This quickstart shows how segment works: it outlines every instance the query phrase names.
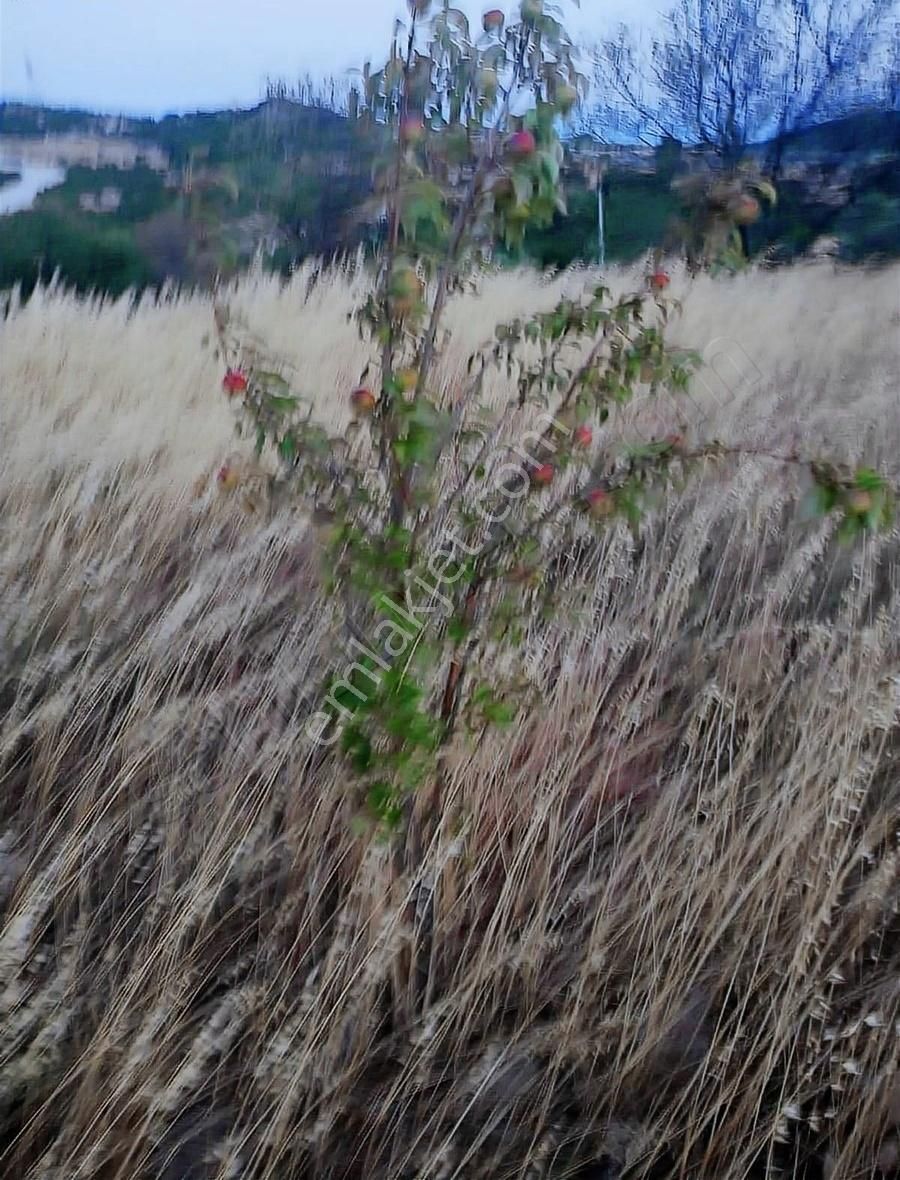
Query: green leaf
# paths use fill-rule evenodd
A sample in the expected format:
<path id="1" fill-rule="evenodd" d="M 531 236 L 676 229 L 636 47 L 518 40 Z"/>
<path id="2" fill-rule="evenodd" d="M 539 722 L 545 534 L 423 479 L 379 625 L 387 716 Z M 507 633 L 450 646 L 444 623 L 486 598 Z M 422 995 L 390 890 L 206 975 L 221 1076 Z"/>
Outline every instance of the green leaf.
<path id="1" fill-rule="evenodd" d="M 283 436 L 278 445 L 278 452 L 283 459 L 288 462 L 293 462 L 297 455 L 297 447 L 295 438 L 292 433 L 288 433 Z"/>
<path id="2" fill-rule="evenodd" d="M 282 413 L 295 409 L 299 403 L 299 399 L 293 396 L 284 396 L 267 393 L 265 397 L 265 402 L 268 407 L 273 410 Z"/>
<path id="3" fill-rule="evenodd" d="M 406 439 L 395 440 L 392 446 L 393 452 L 400 467 L 405 468 L 409 466 L 413 458 L 411 449 Z"/>
<path id="4" fill-rule="evenodd" d="M 641 444 L 637 444 L 626 447 L 624 453 L 629 457 L 635 460 L 651 459 L 660 457 L 672 451 L 672 444 L 662 440 Z"/>
<path id="5" fill-rule="evenodd" d="M 347 755 L 357 773 L 364 774 L 370 767 L 373 760 L 373 751 L 371 742 L 368 736 L 356 725 L 349 725 L 342 734 L 342 748 Z"/>
<path id="6" fill-rule="evenodd" d="M 456 644 L 464 640 L 470 629 L 469 624 L 465 621 L 461 619 L 452 619 L 447 626 L 447 637 Z"/>
<path id="7" fill-rule="evenodd" d="M 483 710 L 483 715 L 489 722 L 500 725 L 510 724 L 515 718 L 517 711 L 513 706 L 499 702 L 487 705 Z"/>
<path id="8" fill-rule="evenodd" d="M 854 515 L 847 515 L 842 521 L 837 533 L 837 538 L 840 543 L 846 544 L 856 539 L 864 530 L 864 526 L 860 518 Z"/>
<path id="9" fill-rule="evenodd" d="M 317 426 L 305 429 L 303 437 L 303 442 L 304 448 L 316 455 L 324 456 L 330 453 L 331 449 L 331 442 L 325 430 Z"/>
<path id="10" fill-rule="evenodd" d="M 856 471 L 854 481 L 855 486 L 859 489 L 874 492 L 881 491 L 885 486 L 885 480 L 879 473 L 869 468 L 862 468 Z"/>
<path id="11" fill-rule="evenodd" d="M 290 389 L 289 383 L 282 377 L 278 373 L 262 371 L 260 372 L 255 372 L 254 376 L 258 384 L 262 386 L 268 391 L 273 391 L 278 394 L 287 394 Z"/>
<path id="12" fill-rule="evenodd" d="M 400 771 L 400 780 L 402 788 L 406 791 L 412 791 L 419 787 L 427 776 L 430 768 L 429 761 L 420 759 L 410 759 Z"/>
<path id="13" fill-rule="evenodd" d="M 551 184 L 555 186 L 559 180 L 560 166 L 556 154 L 548 151 L 540 154 L 540 164 Z"/>
<path id="14" fill-rule="evenodd" d="M 401 223 L 407 236 L 415 238 L 421 224 L 431 226 L 439 233 L 447 232 L 448 224 L 444 211 L 444 198 L 441 189 L 431 181 L 423 179 L 415 182 L 407 187 L 401 198 Z"/>
<path id="15" fill-rule="evenodd" d="M 367 795 L 367 803 L 373 814 L 390 828 L 398 826 L 402 818 L 402 807 L 395 791 L 389 782 L 381 781 L 372 784 Z"/>
<path id="16" fill-rule="evenodd" d="M 809 508 L 817 514 L 822 516 L 826 515 L 836 507 L 840 498 L 840 493 L 837 487 L 829 483 L 817 482 L 808 494 L 809 498 L 808 503 Z"/>

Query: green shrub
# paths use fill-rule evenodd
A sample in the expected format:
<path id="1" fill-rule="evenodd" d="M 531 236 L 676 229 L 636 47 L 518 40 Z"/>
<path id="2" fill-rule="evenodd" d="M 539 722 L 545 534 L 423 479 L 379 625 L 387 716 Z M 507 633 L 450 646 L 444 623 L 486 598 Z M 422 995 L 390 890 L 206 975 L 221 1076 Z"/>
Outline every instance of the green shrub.
<path id="1" fill-rule="evenodd" d="M 79 213 L 79 199 L 82 194 L 100 194 L 104 188 L 113 187 L 121 192 L 121 203 L 116 211 L 96 215 L 115 222 L 133 223 L 142 221 L 161 211 L 173 202 L 173 196 L 165 187 L 163 177 L 145 164 L 138 163 L 135 167 L 123 169 L 111 166 L 98 168 L 76 165 L 69 168 L 63 183 L 38 196 L 36 208 L 64 210 Z"/>
<path id="2" fill-rule="evenodd" d="M 841 240 L 841 256 L 855 262 L 874 257 L 900 257 L 900 197 L 873 191 L 865 193 L 854 202 L 844 208 L 834 220 L 832 232 Z"/>
<path id="3" fill-rule="evenodd" d="M 0 288 L 8 288 L 20 283 L 24 295 L 29 295 L 39 280 L 48 281 L 57 270 L 63 282 L 81 292 L 94 290 L 117 295 L 132 287 L 141 287 L 151 280 L 150 272 L 129 228 L 103 222 L 99 219 L 47 210 L 34 210 L 19 213 L 0 219 Z"/>

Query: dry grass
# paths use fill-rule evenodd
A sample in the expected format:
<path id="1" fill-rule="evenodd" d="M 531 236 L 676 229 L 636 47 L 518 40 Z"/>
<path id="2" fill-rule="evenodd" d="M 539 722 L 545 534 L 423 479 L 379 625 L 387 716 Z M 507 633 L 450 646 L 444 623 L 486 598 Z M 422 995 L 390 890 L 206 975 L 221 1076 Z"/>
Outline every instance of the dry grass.
<path id="1" fill-rule="evenodd" d="M 329 616 L 316 596 L 315 549 L 294 516 L 263 526 L 192 485 L 234 445 L 209 343 L 210 305 L 200 297 L 98 307 L 49 291 L 2 323 L 0 615 L 0 1151 L 3 1175 L 38 1178 L 552 1178 L 805 1176 L 838 1180 L 896 1173 L 900 1018 L 900 591 L 896 534 L 841 552 L 828 525 L 798 522 L 789 475 L 749 460 L 691 486 L 652 521 L 642 554 L 624 529 L 602 541 L 578 613 L 530 634 L 521 657 L 542 690 L 542 707 L 515 732 L 452 754 L 449 811 L 421 862 L 397 880 L 383 848 L 353 838 L 345 773 L 311 755 L 300 726 L 313 669 L 332 656 Z M 691 412 L 700 433 L 862 454 L 900 475 L 900 414 L 896 383 L 899 271 L 835 273 L 827 266 L 675 287 L 686 306 L 673 335 L 694 348 L 723 337 L 742 346 L 760 373 L 722 406 L 701 393 Z M 286 292 L 260 278 L 236 296 L 337 426 L 364 354 L 346 317 L 361 276 L 301 274 Z M 442 379 L 451 392 L 467 353 L 497 319 L 551 303 L 560 286 L 514 274 L 457 305 Z"/>

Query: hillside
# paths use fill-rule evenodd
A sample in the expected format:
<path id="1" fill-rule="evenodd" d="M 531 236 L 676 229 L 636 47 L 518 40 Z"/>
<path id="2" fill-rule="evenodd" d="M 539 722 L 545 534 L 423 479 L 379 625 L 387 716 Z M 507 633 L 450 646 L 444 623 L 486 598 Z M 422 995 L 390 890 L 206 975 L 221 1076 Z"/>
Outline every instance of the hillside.
<path id="1" fill-rule="evenodd" d="M 206 283 L 217 274 L 233 274 L 258 253 L 283 274 L 304 257 L 331 257 L 370 241 L 378 227 L 361 225 L 352 215 L 371 191 L 372 164 L 380 146 L 377 129 L 366 128 L 329 108 L 273 97 L 251 109 L 139 119 L 0 103 L 0 139 L 48 151 L 50 143 L 94 143 L 110 161 L 117 143 L 126 156 L 144 152 L 153 177 L 143 165 L 88 167 L 82 158 L 62 185 L 39 196 L 34 209 L 0 221 L 0 288 L 22 281 L 25 291 L 57 269 L 81 291 L 97 286 L 112 293 L 167 280 Z M 791 261 L 812 249 L 820 238 L 837 242 L 833 249 L 849 262 L 900 254 L 900 113 L 869 111 L 790 134 L 783 142 L 755 145 L 749 154 L 776 167 L 780 199 L 776 210 L 748 232 L 750 250 L 775 262 Z M 671 168 L 655 160 L 652 150 L 606 149 L 606 257 L 612 262 L 629 262 L 662 242 L 678 207 L 670 186 Z M 563 266 L 597 257 L 597 201 L 575 162 L 568 175 L 568 215 L 557 217 L 550 230 L 527 234 L 524 255 L 543 266 Z"/>
<path id="2" fill-rule="evenodd" d="M 156 119 L 124 116 L 17 103 L 0 103 L 0 136 L 88 135 L 93 136 L 114 136 L 149 140 L 169 155 L 173 167 L 185 163 L 193 149 L 208 148 L 213 162 L 221 163 L 224 155 L 230 156 L 261 134 L 269 140 L 277 131 L 302 138 L 308 151 L 347 149 L 355 142 L 347 119 L 323 106 L 309 106 L 285 100 L 270 99 L 246 110 L 215 111 L 172 114 Z"/>
<path id="3" fill-rule="evenodd" d="M 87 167 L 83 161 L 71 169 L 64 184 L 40 195 L 33 210 L 0 222 L 0 288 L 22 280 L 27 291 L 59 265 L 65 278 L 83 291 L 97 285 L 116 294 L 130 285 L 165 281 L 206 282 L 217 272 L 229 273 L 248 263 L 258 250 L 282 268 L 308 255 L 327 256 L 355 246 L 361 232 L 350 224 L 350 215 L 369 192 L 372 155 L 378 142 L 332 110 L 272 99 L 252 109 L 135 120 L 6 104 L 0 107 L 0 138 L 59 154 L 57 145 L 93 141 L 102 157 L 113 158 L 113 144 L 129 145 L 132 156 L 144 149 L 148 165 Z"/>
<path id="4" fill-rule="evenodd" d="M 856 154 L 900 153 L 900 111 L 882 110 L 868 110 L 854 113 L 845 117 L 789 132 L 783 139 L 785 155 L 801 158 L 816 155 L 835 155 L 846 156 Z M 772 144 L 763 145 L 763 151 L 771 153 Z"/>

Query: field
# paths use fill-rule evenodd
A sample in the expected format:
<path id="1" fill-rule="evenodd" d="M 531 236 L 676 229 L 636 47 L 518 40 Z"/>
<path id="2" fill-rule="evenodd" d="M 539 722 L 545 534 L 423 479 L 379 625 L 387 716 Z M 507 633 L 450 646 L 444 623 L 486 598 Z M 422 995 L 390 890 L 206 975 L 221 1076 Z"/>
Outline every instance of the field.
<path id="1" fill-rule="evenodd" d="M 841 547 L 832 522 L 803 519 L 797 470 L 750 456 L 710 470 L 659 508 L 639 549 L 627 528 L 609 528 L 591 559 L 581 611 L 530 630 L 519 655 L 542 704 L 512 729 L 449 750 L 447 810 L 421 860 L 398 872 L 385 844 L 356 836 L 346 771 L 311 747 L 301 733 L 305 695 L 323 667 L 342 658 L 318 583 L 316 540 L 296 512 L 266 520 L 217 490 L 213 473 L 237 443 L 212 343 L 212 305 L 202 296 L 97 304 L 51 289 L 8 309 L 0 328 L 0 1150 L 1 1174 L 47 1180 L 374 1178 L 417 1180 L 803 1177 L 826 1180 L 897 1175 L 900 1164 L 900 756 L 900 549 L 897 531 Z M 842 270 L 818 264 L 718 281 L 675 274 L 673 341 L 705 352 L 710 362 L 685 409 L 693 436 L 869 463 L 900 481 L 900 402 L 896 388 L 900 268 Z M 367 354 L 347 316 L 367 279 L 354 269 L 243 281 L 233 302 L 294 368 L 324 421 L 338 429 Z M 498 275 L 454 305 L 440 379 L 449 395 L 494 322 L 540 308 L 592 278 L 578 271 L 547 282 L 523 272 Z M 676 412 L 670 405 L 630 409 L 612 428 L 625 434 L 642 413 L 665 426 Z M 614 272 L 616 290 L 638 281 L 637 273 Z"/>

